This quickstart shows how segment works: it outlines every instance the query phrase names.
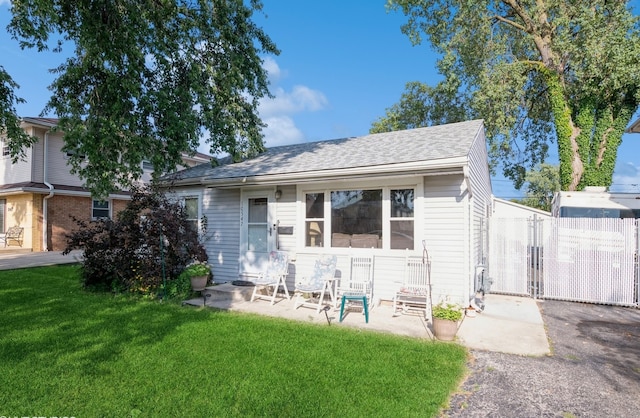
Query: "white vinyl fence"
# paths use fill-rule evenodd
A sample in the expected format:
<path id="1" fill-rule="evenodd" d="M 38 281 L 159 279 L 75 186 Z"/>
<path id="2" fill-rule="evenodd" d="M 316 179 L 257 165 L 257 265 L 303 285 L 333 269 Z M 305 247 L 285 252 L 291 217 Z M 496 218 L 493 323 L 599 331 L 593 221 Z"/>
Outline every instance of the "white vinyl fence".
<path id="1" fill-rule="evenodd" d="M 634 219 L 554 218 L 548 219 L 496 219 L 489 220 L 489 275 L 492 282 L 490 292 L 523 295 L 544 298 L 628 306 L 638 306 L 639 296 L 639 269 L 637 259 L 639 245 L 638 222 Z"/>

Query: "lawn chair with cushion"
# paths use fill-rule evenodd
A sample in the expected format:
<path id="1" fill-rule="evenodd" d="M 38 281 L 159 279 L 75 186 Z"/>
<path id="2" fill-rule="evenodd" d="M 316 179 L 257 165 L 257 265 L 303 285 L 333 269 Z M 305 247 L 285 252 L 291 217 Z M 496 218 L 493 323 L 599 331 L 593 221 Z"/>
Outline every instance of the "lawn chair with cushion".
<path id="1" fill-rule="evenodd" d="M 369 306 L 372 301 L 373 260 L 373 256 L 352 256 L 350 259 L 350 272 L 347 280 L 341 280 L 338 290 L 339 297 L 341 301 L 340 310 L 340 323 L 344 318 L 344 313 L 355 301 L 362 305 L 362 309 L 365 319 L 368 324 L 368 316 Z"/>
<path id="2" fill-rule="evenodd" d="M 253 280 L 255 285 L 251 299 L 252 303 L 257 298 L 267 298 L 271 300 L 271 305 L 275 304 L 275 299 L 280 286 L 283 286 L 287 299 L 291 299 L 286 284 L 286 278 L 288 274 L 289 263 L 288 258 L 288 253 L 281 251 L 272 251 L 269 256 L 269 259 L 265 271 L 259 274 L 257 278 Z M 267 290 L 267 296 L 258 293 L 259 288 Z M 269 289 L 273 288 L 273 293 L 269 296 Z"/>
<path id="3" fill-rule="evenodd" d="M 394 317 L 400 308 L 404 314 L 410 310 L 416 310 L 424 313 L 427 320 L 431 317 L 430 294 L 430 262 L 428 257 L 407 257 L 404 268 L 403 281 L 395 295 L 393 301 L 393 312 Z"/>
<path id="4" fill-rule="evenodd" d="M 300 281 L 296 283 L 295 290 L 296 298 L 294 304 L 294 310 L 301 306 L 305 306 L 316 307 L 319 314 L 324 301 L 324 297 L 327 291 L 335 308 L 335 297 L 332 286 L 334 282 L 337 263 L 337 256 L 333 255 L 326 255 L 319 258 L 315 261 L 314 269 L 311 275 L 307 277 L 302 277 Z M 314 299 L 314 294 L 319 294 L 318 299 Z"/>

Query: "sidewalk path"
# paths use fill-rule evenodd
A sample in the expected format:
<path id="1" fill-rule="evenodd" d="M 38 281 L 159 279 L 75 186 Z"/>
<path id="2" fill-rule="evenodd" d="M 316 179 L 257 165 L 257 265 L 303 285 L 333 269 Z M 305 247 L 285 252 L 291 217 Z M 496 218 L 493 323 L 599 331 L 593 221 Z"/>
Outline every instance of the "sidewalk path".
<path id="1" fill-rule="evenodd" d="M 77 263 L 81 261 L 82 254 L 82 250 L 77 250 L 63 256 L 62 253 L 57 251 L 43 252 L 30 252 L 0 253 L 0 270 L 4 270 L 24 268 L 62 264 Z"/>

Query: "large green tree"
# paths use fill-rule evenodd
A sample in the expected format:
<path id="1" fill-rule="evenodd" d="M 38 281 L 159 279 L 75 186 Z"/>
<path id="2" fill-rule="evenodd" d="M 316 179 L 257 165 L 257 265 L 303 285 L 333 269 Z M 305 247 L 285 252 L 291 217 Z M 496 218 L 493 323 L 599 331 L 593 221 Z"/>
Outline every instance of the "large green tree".
<path id="1" fill-rule="evenodd" d="M 267 76 L 260 54 L 279 54 L 275 44 L 252 20 L 253 13 L 262 9 L 261 0 L 14 0 L 11 5 L 12 19 L 7 29 L 23 48 L 59 49 L 68 45 L 75 49 L 71 57 L 52 70 L 57 76 L 50 87 L 51 97 L 44 111 L 60 117 L 58 128 L 64 132 L 65 151 L 72 151 L 71 169 L 82 177 L 95 196 L 101 197 L 118 188 L 125 187 L 141 175 L 141 160 L 151 160 L 156 172 L 171 171 L 180 161 L 182 153 L 196 150 L 202 137 L 206 137 L 212 154 L 228 151 L 236 161 L 263 150 L 262 124 L 257 113 L 258 99 L 269 95 Z M 0 114 L 12 116 L 6 125 L 13 158 L 18 158 L 18 150 L 30 145 L 30 138 L 15 133 L 15 108 L 1 102 Z M 15 85 L 3 70 L 0 81 L 16 104 Z"/>
<path id="2" fill-rule="evenodd" d="M 547 211 L 551 211 L 553 198 L 556 192 L 560 190 L 559 175 L 559 170 L 558 166 L 544 163 L 537 166 L 535 170 L 527 171 L 525 178 L 525 197 L 522 199 L 516 199 L 515 202 L 520 203 L 535 208 Z"/>
<path id="3" fill-rule="evenodd" d="M 588 185 L 610 185 L 622 135 L 640 101 L 640 29 L 638 17 L 631 13 L 626 0 L 388 0 L 388 8 L 402 11 L 409 19 L 401 29 L 417 45 L 424 35 L 441 58 L 438 67 L 444 79 L 432 87 L 419 83 L 410 83 L 399 104 L 388 109 L 386 115 L 374 123 L 372 132 L 461 120 L 465 118 L 484 118 L 486 125 L 492 163 L 501 163 L 506 176 L 520 189 L 527 169 L 545 161 L 549 145 L 556 141 L 558 149 L 561 188 L 565 190 L 576 190 Z"/>

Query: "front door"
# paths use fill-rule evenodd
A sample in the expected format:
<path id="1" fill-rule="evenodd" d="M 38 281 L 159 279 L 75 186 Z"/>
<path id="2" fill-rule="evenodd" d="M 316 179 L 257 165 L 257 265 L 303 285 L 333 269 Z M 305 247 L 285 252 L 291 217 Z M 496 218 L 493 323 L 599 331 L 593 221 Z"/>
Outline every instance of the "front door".
<path id="1" fill-rule="evenodd" d="M 240 275 L 251 275 L 263 271 L 270 251 L 276 250 L 276 236 L 277 232 L 274 220 L 275 203 L 272 191 L 252 191 L 243 193 L 243 204 L 242 213 L 240 249 Z"/>

